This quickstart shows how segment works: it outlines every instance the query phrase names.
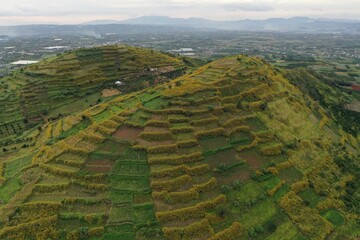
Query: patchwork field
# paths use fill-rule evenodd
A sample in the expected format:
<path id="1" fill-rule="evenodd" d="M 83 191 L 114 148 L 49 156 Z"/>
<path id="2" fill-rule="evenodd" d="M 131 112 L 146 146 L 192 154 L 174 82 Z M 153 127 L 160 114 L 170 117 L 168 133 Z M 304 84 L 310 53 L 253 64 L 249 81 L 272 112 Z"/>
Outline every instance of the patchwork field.
<path id="1" fill-rule="evenodd" d="M 59 125 L 64 126 L 65 122 L 53 122 L 39 135 L 45 143 L 34 154 L 15 159 L 5 158 L 1 166 L 2 178 L 0 189 L 0 239 L 196 239 L 354 239 L 359 236 L 356 207 L 349 186 L 354 183 L 355 173 L 349 169 L 356 169 L 355 160 L 359 151 L 358 140 L 339 130 L 321 106 L 292 85 L 277 71 L 262 60 L 245 56 L 235 56 L 213 62 L 173 81 L 113 99 L 90 108 L 73 117 L 77 120 L 64 131 L 58 131 Z M 52 134 L 51 142 L 44 135 L 44 131 Z M 88 60 L 79 51 L 79 59 Z M 134 65 L 129 61 L 127 68 L 132 69 Z"/>

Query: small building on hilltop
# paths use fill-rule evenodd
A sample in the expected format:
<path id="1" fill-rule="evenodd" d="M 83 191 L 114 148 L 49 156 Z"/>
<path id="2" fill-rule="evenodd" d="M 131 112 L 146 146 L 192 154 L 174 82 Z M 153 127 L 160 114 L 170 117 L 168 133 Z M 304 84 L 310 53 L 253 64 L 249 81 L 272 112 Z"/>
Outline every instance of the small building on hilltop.
<path id="1" fill-rule="evenodd" d="M 120 81 L 116 81 L 115 84 L 117 86 L 123 86 L 124 84 L 124 83 Z"/>

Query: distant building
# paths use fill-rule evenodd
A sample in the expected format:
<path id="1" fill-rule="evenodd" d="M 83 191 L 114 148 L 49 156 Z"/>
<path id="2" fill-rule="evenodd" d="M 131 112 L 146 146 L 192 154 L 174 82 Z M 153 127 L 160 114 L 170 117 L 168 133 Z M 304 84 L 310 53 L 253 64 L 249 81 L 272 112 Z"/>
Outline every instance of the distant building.
<path id="1" fill-rule="evenodd" d="M 195 56 L 195 54 L 193 48 L 181 48 L 179 49 L 171 50 L 168 52 L 177 53 L 181 55 L 188 56 Z"/>
<path id="2" fill-rule="evenodd" d="M 195 51 L 191 48 L 180 48 L 179 51 L 182 52 L 192 52 Z"/>
<path id="3" fill-rule="evenodd" d="M 10 63 L 13 65 L 25 65 L 37 63 L 40 61 L 25 60 L 20 60 L 18 61 Z"/>
<path id="4" fill-rule="evenodd" d="M 124 85 L 124 83 L 120 81 L 116 81 L 115 84 L 116 86 L 120 86 Z"/>
<path id="5" fill-rule="evenodd" d="M 67 46 L 53 46 L 49 47 L 44 47 L 44 49 L 49 50 L 55 50 L 66 49 L 70 48 Z"/>

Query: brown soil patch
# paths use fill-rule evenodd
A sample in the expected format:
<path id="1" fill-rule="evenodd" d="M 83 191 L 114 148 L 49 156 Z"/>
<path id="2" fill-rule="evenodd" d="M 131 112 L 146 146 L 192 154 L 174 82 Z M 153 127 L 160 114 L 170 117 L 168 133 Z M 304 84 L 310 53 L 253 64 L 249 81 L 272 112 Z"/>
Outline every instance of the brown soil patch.
<path id="1" fill-rule="evenodd" d="M 144 132 L 167 132 L 170 130 L 167 128 L 156 127 L 152 127 L 148 126 L 150 127 L 145 127 Z"/>
<path id="2" fill-rule="evenodd" d="M 148 147 L 162 145 L 166 145 L 173 144 L 176 143 L 172 140 L 157 142 L 154 141 L 150 142 L 144 140 L 139 138 L 140 139 L 137 139 L 139 145 Z"/>
<path id="3" fill-rule="evenodd" d="M 238 173 L 237 174 L 235 177 L 236 177 L 236 179 L 244 181 L 249 180 L 251 176 L 251 172 L 247 170 L 243 169 L 245 170 L 242 170 Z"/>
<path id="4" fill-rule="evenodd" d="M 219 167 L 220 164 L 223 163 L 228 166 L 238 161 L 237 157 L 236 159 L 237 153 L 238 152 L 234 149 L 230 149 L 225 151 L 219 151 L 218 153 L 206 157 L 207 162 L 209 165 L 211 169 L 218 167 Z"/>
<path id="5" fill-rule="evenodd" d="M 151 120 L 159 120 L 157 121 L 167 120 L 167 117 L 163 115 L 152 115 L 151 118 Z"/>
<path id="6" fill-rule="evenodd" d="M 143 130 L 141 129 L 130 127 L 124 126 L 120 128 L 114 133 L 114 136 L 115 138 L 128 141 L 132 141 L 137 140 L 140 134 Z"/>
<path id="7" fill-rule="evenodd" d="M 250 169 L 255 170 L 259 168 L 260 168 L 263 163 L 263 162 L 260 157 L 256 154 L 252 153 L 254 152 L 250 152 L 248 153 L 241 153 L 240 156 L 246 160 L 248 162 Z"/>
<path id="8" fill-rule="evenodd" d="M 110 171 L 111 169 L 111 167 L 107 166 L 101 166 L 87 165 L 84 169 L 85 171 L 97 173 L 106 173 Z"/>
<path id="9" fill-rule="evenodd" d="M 94 161 L 89 161 L 87 165 L 91 166 L 93 165 L 100 166 L 98 165 L 103 166 L 111 166 L 109 167 L 113 166 L 114 162 L 105 160 L 92 160 Z"/>
<path id="10" fill-rule="evenodd" d="M 102 93 L 102 97 L 106 97 L 105 98 L 117 95 L 121 94 L 120 93 L 120 91 L 116 89 L 105 89 L 100 93 Z"/>
<path id="11" fill-rule="evenodd" d="M 110 171 L 114 163 L 115 162 L 104 160 L 93 160 L 95 161 L 91 161 L 87 164 L 86 165 L 84 169 L 86 171 L 98 173 L 106 173 Z"/>

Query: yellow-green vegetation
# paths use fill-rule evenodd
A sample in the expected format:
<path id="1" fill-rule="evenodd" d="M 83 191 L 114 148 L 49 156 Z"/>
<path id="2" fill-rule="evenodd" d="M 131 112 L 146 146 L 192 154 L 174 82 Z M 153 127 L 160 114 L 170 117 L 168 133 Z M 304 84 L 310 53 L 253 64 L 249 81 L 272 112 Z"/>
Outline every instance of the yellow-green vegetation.
<path id="1" fill-rule="evenodd" d="M 0 239 L 9 239 L 225 239 L 234 240 L 251 239 L 355 239 L 359 237 L 359 197 L 356 191 L 359 185 L 358 140 L 338 128 L 330 115 L 310 97 L 291 84 L 282 74 L 260 59 L 243 56 L 236 56 L 217 60 L 175 80 L 129 94 L 116 97 L 75 114 L 49 122 L 34 137 L 37 143 L 25 150 L 0 155 Z M 86 81 L 77 70 L 83 69 L 97 77 L 96 86 L 103 76 L 90 67 L 95 59 L 104 73 L 112 74 L 106 64 L 119 56 L 119 69 L 114 76 L 119 77 L 120 72 L 142 71 L 145 65 L 154 67 L 161 55 L 149 50 L 118 46 L 77 51 L 60 57 L 68 59 L 66 66 L 59 60 L 49 60 L 23 71 L 38 71 L 45 75 L 64 74 L 71 69 Z M 181 68 L 181 62 L 167 56 L 162 59 L 166 67 L 175 63 Z M 143 57 L 120 58 L 129 54 L 141 53 Z M 89 65 L 88 69 L 80 64 L 81 60 Z"/>
<path id="2" fill-rule="evenodd" d="M 112 45 L 87 49 L 79 49 L 69 53 L 65 53 L 42 61 L 34 65 L 23 68 L 4 79 L 6 90 L 0 98 L 2 109 L 0 116 L 0 144 L 9 146 L 10 140 L 16 136 L 26 145 L 28 135 L 18 136 L 26 130 L 42 123 L 44 119 L 60 119 L 59 121 L 50 125 L 49 132 L 50 136 L 55 137 L 61 134 L 66 126 L 61 118 L 71 113 L 85 109 L 107 99 L 101 96 L 101 90 L 109 88 L 115 88 L 115 82 L 120 81 L 124 84 L 117 89 L 122 93 L 128 93 L 142 89 L 181 75 L 186 67 L 182 60 L 147 49 L 120 45 Z M 104 111 L 93 118 L 97 122 L 109 117 L 110 111 Z M 116 106 L 111 106 L 113 112 Z"/>

